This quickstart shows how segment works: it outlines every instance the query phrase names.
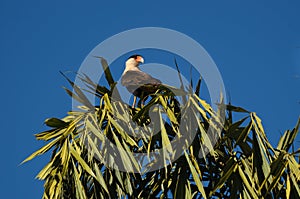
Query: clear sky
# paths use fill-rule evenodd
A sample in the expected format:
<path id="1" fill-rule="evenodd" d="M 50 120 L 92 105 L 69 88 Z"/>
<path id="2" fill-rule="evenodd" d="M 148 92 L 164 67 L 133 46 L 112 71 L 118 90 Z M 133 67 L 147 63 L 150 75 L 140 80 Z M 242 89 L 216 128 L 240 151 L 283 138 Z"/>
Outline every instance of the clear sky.
<path id="1" fill-rule="evenodd" d="M 0 36 L 1 106 L 2 139 L 1 148 L 1 198 L 41 198 L 43 190 L 43 183 L 34 179 L 39 170 L 45 165 L 49 157 L 40 157 L 19 167 L 20 162 L 44 143 L 34 140 L 33 134 L 47 129 L 42 122 L 49 117 L 63 117 L 71 107 L 71 101 L 62 88 L 68 84 L 58 71 L 77 71 L 86 55 L 100 42 L 113 35 L 131 28 L 152 26 L 170 28 L 181 32 L 193 38 L 203 46 L 215 61 L 222 75 L 226 88 L 230 92 L 232 103 L 258 113 L 262 120 L 268 135 L 272 143 L 276 145 L 280 134 L 294 126 L 300 112 L 300 11 L 300 2 L 296 0 L 292 1 L 239 1 L 235 0 L 225 1 L 126 1 L 113 2 L 103 1 L 36 1 L 15 1 L 1 0 L 0 5 Z M 120 73 L 121 68 L 116 72 Z"/>

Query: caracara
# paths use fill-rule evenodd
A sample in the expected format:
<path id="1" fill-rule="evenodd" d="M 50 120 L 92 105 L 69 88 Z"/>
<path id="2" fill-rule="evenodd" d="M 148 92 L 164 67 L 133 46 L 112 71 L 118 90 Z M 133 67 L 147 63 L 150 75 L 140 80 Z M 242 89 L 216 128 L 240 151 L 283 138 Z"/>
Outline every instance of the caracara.
<path id="1" fill-rule="evenodd" d="M 121 82 L 122 85 L 126 87 L 128 91 L 132 93 L 134 96 L 134 101 L 132 107 L 133 108 L 135 107 L 136 99 L 136 97 L 138 97 L 143 101 L 145 96 L 146 97 L 151 94 L 156 92 L 158 87 L 161 83 L 161 81 L 140 70 L 139 65 L 139 64 L 144 63 L 144 58 L 140 55 L 133 55 L 128 58 L 128 59 L 125 64 L 125 69 L 122 75 Z"/>

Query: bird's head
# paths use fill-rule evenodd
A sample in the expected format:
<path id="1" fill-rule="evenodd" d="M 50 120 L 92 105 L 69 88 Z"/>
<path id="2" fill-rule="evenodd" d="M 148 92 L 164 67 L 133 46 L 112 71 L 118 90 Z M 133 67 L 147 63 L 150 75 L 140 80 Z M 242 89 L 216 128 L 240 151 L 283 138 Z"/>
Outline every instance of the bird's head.
<path id="1" fill-rule="evenodd" d="M 139 66 L 139 64 L 144 63 L 144 60 L 142 56 L 140 55 L 135 54 L 135 55 L 130 56 L 126 62 L 126 67 L 130 66 L 134 66 L 135 67 Z"/>

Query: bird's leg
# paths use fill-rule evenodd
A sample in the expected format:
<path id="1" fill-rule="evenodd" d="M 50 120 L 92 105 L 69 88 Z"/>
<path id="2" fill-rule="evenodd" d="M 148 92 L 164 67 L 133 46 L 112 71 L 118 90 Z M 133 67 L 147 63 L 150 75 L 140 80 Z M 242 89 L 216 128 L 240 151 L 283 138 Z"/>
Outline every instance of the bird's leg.
<path id="1" fill-rule="evenodd" d="M 144 106 L 145 105 L 145 101 L 148 99 L 149 95 L 143 96 L 143 99 L 140 101 L 142 101 L 141 106 Z"/>
<path id="2" fill-rule="evenodd" d="M 146 93 L 142 92 L 140 99 L 141 103 L 140 102 L 140 107 L 143 108 L 144 104 L 144 94 Z"/>
<path id="3" fill-rule="evenodd" d="M 133 108 L 135 108 L 136 100 L 136 98 L 138 97 L 134 96 L 132 107 Z"/>

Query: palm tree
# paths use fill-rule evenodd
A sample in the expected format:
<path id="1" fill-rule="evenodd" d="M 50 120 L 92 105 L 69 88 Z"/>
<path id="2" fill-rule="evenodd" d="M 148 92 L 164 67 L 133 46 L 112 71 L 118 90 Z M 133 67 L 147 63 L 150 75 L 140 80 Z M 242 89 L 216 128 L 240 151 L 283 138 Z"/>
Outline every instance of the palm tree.
<path id="1" fill-rule="evenodd" d="M 109 84 L 108 88 L 94 83 L 86 75 L 81 75 L 80 79 L 86 84 L 89 92 L 94 94 L 100 101 L 99 106 L 92 105 L 85 96 L 84 91 L 67 78 L 74 91 L 64 88 L 69 95 L 82 104 L 77 111 L 70 111 L 67 116 L 61 119 L 55 118 L 46 119 L 45 123 L 50 129 L 35 135 L 36 139 L 47 141 L 47 144 L 28 157 L 24 162 L 28 161 L 39 155 L 52 151 L 50 162 L 36 175 L 38 179 L 45 181 L 43 198 L 174 198 L 300 198 L 299 180 L 300 180 L 299 154 L 300 150 L 293 150 L 293 143 L 296 137 L 300 123 L 300 118 L 294 129 L 286 131 L 281 137 L 276 147 L 272 146 L 268 140 L 259 117 L 253 112 L 228 104 L 224 104 L 221 97 L 217 112 L 213 110 L 210 105 L 199 97 L 201 78 L 197 84 L 194 92 L 192 88 L 185 89 L 181 86 L 176 95 L 168 86 L 160 86 L 155 94 L 148 96 L 148 100 L 144 105 L 140 103 L 138 107 L 132 108 L 119 99 L 113 99 L 112 94 L 116 84 L 113 79 L 106 61 L 101 58 L 102 65 L 105 70 L 105 76 Z M 235 121 L 233 116 L 238 114 L 239 119 Z"/>

